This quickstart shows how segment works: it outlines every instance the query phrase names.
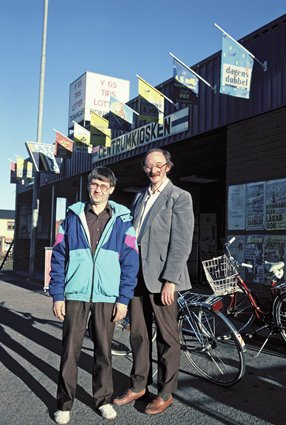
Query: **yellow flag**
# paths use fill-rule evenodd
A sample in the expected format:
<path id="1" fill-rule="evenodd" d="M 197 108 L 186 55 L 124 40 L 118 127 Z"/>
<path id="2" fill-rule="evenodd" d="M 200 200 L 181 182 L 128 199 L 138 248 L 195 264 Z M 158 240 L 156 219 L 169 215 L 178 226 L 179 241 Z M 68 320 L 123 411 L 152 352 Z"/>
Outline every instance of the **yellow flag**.
<path id="1" fill-rule="evenodd" d="M 32 179 L 33 175 L 33 165 L 31 161 L 27 160 L 25 160 L 24 163 L 25 177 L 28 179 Z"/>
<path id="2" fill-rule="evenodd" d="M 92 129 L 96 129 L 103 133 L 104 134 L 110 137 L 111 135 L 111 129 L 109 129 L 109 121 L 106 119 L 97 114 L 93 111 L 91 111 L 91 118 L 90 123 L 91 127 L 91 131 L 92 133 Z"/>
<path id="3" fill-rule="evenodd" d="M 156 107 L 160 112 L 164 113 L 164 95 L 151 85 L 142 79 L 138 75 L 138 94 Z"/>
<path id="4" fill-rule="evenodd" d="M 21 157 L 17 157 L 16 160 L 16 177 L 21 179 L 24 178 L 24 159 Z"/>
<path id="5" fill-rule="evenodd" d="M 91 131 L 91 144 L 94 146 L 100 145 L 108 147 L 111 146 L 111 129 L 107 127 L 109 126 L 109 121 L 106 119 L 98 115 L 93 111 L 91 111 L 90 129 Z"/>
<path id="6" fill-rule="evenodd" d="M 90 145 L 90 137 L 91 139 L 90 133 L 87 129 L 78 124 L 79 123 L 74 122 L 74 136 L 73 136 L 76 142 L 79 142 L 88 145 Z"/>

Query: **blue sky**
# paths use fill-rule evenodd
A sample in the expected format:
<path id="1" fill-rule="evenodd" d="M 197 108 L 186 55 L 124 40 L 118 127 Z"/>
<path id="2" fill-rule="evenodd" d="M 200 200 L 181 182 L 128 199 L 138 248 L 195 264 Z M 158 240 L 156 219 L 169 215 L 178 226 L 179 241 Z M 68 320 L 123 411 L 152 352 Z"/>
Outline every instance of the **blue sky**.
<path id="1" fill-rule="evenodd" d="M 43 125 L 43 143 L 54 143 L 54 128 L 67 134 L 69 87 L 70 83 L 87 71 L 95 72 L 129 80 L 131 99 L 137 95 L 137 73 L 150 83 L 156 85 L 172 76 L 172 61 L 169 55 L 169 50 L 190 66 L 211 55 L 221 49 L 221 32 L 214 27 L 214 21 L 234 37 L 238 39 L 286 13 L 286 0 L 241 0 L 237 3 L 226 0 L 187 0 L 183 2 L 167 0 L 110 0 L 106 1 L 94 0 L 49 0 L 45 90 Z M 40 66 L 44 0 L 0 0 L 0 28 L 1 33 L 0 46 L 1 64 L 0 68 L 1 90 L 0 98 L 1 138 L 0 179 L 1 183 L 0 209 L 15 209 L 15 185 L 10 184 L 10 168 L 9 159 L 14 161 L 17 155 L 27 157 L 25 141 L 36 141 Z"/>

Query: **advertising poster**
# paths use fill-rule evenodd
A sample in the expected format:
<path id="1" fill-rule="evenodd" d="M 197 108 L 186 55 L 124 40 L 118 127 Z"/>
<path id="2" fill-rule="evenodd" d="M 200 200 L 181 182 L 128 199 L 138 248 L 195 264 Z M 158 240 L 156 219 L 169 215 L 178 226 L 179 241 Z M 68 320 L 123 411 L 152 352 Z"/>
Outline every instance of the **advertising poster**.
<path id="1" fill-rule="evenodd" d="M 222 41 L 221 70 L 220 93 L 224 94 L 248 99 L 250 94 L 250 88 L 253 64 L 254 60 L 244 48 L 225 34 L 223 34 Z"/>
<path id="2" fill-rule="evenodd" d="M 260 235 L 250 235 L 246 237 L 245 250 L 245 262 L 253 265 L 253 269 L 245 268 L 245 276 L 246 282 L 264 284 L 264 259 L 263 250 L 264 236 Z"/>
<path id="3" fill-rule="evenodd" d="M 286 235 L 270 235 L 265 237 L 265 261 L 274 262 L 282 261 L 285 262 L 286 260 Z"/>
<path id="4" fill-rule="evenodd" d="M 265 253 L 264 257 L 265 261 L 272 263 L 277 263 L 275 262 L 283 261 L 286 265 L 286 235 L 270 235 L 265 237 Z M 265 274 L 266 282 L 270 284 L 272 280 L 273 276 L 269 271 L 270 265 L 265 265 Z"/>
<path id="5" fill-rule="evenodd" d="M 228 191 L 228 230 L 245 230 L 245 196 L 246 184 L 239 185 L 229 186 Z"/>
<path id="6" fill-rule="evenodd" d="M 256 230 L 264 230 L 264 217 L 265 195 L 264 197 L 265 189 L 265 182 L 257 182 L 255 183 L 251 183 L 246 185 L 246 229 L 251 231 Z"/>
<path id="7" fill-rule="evenodd" d="M 266 214 L 266 230 L 282 230 L 286 229 L 286 179 L 279 180 L 275 180 L 266 182 L 266 198 L 265 202 Z"/>

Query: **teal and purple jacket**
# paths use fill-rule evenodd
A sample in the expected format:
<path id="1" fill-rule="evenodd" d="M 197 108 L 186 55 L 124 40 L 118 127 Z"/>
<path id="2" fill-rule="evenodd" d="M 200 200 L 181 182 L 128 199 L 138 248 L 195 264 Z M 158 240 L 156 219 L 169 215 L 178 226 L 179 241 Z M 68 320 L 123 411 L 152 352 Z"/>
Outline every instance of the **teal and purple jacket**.
<path id="1" fill-rule="evenodd" d="M 85 216 L 85 203 L 79 202 L 69 207 L 67 217 L 61 224 L 52 253 L 49 292 L 53 297 L 54 302 L 61 300 L 72 300 L 90 302 L 106 302 L 110 303 L 119 302 L 123 304 L 128 304 L 129 300 L 133 297 L 134 289 L 137 283 L 137 276 L 139 264 L 138 248 L 134 229 L 132 225 L 132 218 L 129 209 L 113 201 L 108 201 L 112 211 L 112 215 L 105 227 L 98 244 L 94 255 L 92 256 L 89 232 Z"/>

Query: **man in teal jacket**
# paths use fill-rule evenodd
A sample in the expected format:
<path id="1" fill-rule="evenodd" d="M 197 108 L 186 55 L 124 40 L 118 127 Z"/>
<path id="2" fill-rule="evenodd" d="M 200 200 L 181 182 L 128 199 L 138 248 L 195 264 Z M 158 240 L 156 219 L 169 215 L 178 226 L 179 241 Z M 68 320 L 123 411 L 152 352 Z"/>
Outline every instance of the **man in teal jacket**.
<path id="1" fill-rule="evenodd" d="M 70 207 L 66 218 L 61 225 L 53 249 L 51 261 L 51 270 L 50 293 L 53 297 L 53 310 L 56 317 L 63 321 L 63 340 L 57 396 L 57 411 L 54 418 L 58 424 L 63 425 L 69 422 L 77 384 L 77 363 L 80 353 L 89 315 L 91 315 L 94 345 L 93 394 L 95 406 L 105 419 L 115 419 L 116 413 L 110 403 L 113 391 L 111 344 L 115 322 L 126 316 L 128 304 L 133 295 L 137 281 L 138 263 L 138 249 L 129 209 L 108 199 L 115 189 L 116 178 L 111 170 L 105 167 L 96 167 L 88 176 L 89 203 L 78 202 Z"/>

